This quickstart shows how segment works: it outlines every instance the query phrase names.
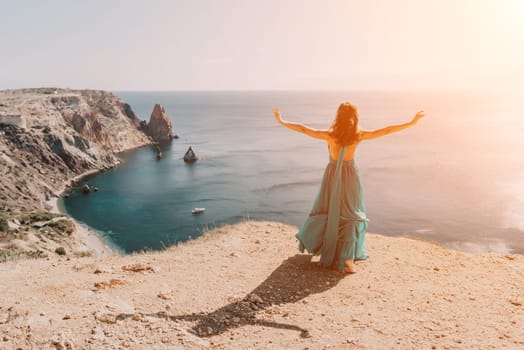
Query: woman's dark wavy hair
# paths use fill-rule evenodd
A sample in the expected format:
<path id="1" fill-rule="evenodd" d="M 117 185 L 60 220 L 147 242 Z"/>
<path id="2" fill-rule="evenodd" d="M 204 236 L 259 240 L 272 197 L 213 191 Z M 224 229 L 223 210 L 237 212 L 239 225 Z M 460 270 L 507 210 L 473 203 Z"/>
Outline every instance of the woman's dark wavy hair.
<path id="1" fill-rule="evenodd" d="M 337 114 L 329 130 L 330 136 L 335 139 L 338 144 L 343 145 L 350 145 L 356 142 L 357 140 L 358 113 L 356 107 L 349 102 L 341 103 L 338 109 Z"/>

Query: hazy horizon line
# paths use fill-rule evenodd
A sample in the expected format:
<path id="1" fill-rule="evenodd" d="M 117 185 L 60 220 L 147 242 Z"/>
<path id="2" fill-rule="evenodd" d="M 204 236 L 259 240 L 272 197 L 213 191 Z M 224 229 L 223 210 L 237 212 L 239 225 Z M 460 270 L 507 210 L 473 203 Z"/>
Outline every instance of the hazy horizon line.
<path id="1" fill-rule="evenodd" d="M 291 88 L 281 89 L 283 88 L 267 89 L 108 89 L 87 87 L 85 88 L 69 87 L 47 86 L 40 86 L 36 87 L 0 88 L 0 91 L 12 91 L 21 90 L 44 89 L 79 90 L 106 91 L 116 93 L 118 92 L 163 93 L 237 93 L 241 92 L 248 93 L 280 92 L 285 93 L 289 92 L 314 93 L 323 93 L 352 92 L 356 93 L 361 92 L 390 93 L 496 93 L 494 92 L 503 93 L 514 92 L 514 88 L 505 90 L 500 89 L 478 88 L 417 88 L 407 89 L 369 88 L 363 88 L 359 89 L 355 88 L 342 89 L 338 88 L 328 89 L 319 88 L 317 89 Z"/>

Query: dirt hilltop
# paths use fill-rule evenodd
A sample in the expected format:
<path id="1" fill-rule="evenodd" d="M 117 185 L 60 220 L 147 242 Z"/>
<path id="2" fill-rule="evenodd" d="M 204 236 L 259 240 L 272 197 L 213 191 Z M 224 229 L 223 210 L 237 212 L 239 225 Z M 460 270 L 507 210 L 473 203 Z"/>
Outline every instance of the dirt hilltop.
<path id="1" fill-rule="evenodd" d="M 370 259 L 356 264 L 357 274 L 351 275 L 320 268 L 311 260 L 311 256 L 297 253 L 294 235 L 296 228 L 273 222 L 246 222 L 214 230 L 200 238 L 163 251 L 102 259 L 93 257 L 27 260 L 0 264 L 0 349 L 333 349 L 524 349 L 524 256 L 518 255 L 470 254 L 447 250 L 431 243 L 403 238 L 393 238 L 370 234 L 367 240 Z"/>

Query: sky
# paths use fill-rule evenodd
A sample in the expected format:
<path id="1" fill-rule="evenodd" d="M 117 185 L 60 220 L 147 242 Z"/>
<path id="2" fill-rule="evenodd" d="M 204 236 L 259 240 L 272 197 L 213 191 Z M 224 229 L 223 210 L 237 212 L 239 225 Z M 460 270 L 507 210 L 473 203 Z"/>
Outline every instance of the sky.
<path id="1" fill-rule="evenodd" d="M 0 89 L 47 86 L 120 90 L 458 90 L 522 89 L 524 80 L 524 0 L 216 0 L 92 0 L 88 1 L 72 0 L 0 0 Z"/>

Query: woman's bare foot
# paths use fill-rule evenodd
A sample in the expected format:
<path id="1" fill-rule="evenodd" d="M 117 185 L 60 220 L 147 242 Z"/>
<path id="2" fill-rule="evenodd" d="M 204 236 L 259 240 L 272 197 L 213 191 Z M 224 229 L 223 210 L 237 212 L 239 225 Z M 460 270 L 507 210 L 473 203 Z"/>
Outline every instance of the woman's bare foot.
<path id="1" fill-rule="evenodd" d="M 346 266 L 344 270 L 344 272 L 351 274 L 356 273 L 356 272 L 353 268 L 353 261 L 350 259 L 344 261 L 344 265 Z"/>

